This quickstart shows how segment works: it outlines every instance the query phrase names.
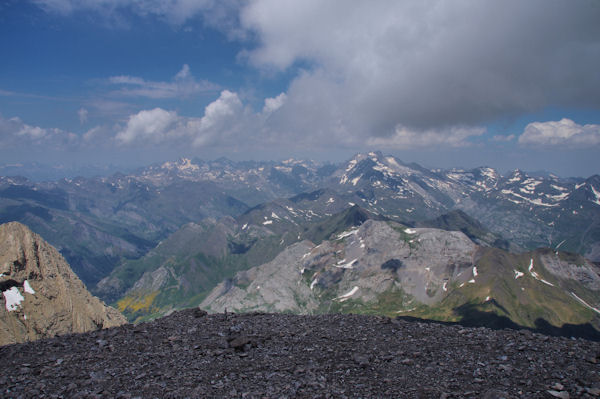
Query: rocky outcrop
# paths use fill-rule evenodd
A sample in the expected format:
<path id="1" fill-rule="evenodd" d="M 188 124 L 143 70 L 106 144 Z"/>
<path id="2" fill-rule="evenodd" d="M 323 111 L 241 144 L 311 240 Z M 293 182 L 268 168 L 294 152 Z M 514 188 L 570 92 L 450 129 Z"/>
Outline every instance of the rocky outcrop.
<path id="1" fill-rule="evenodd" d="M 28 341 L 63 334 L 82 332 L 120 325 L 126 322 L 125 318 L 115 309 L 107 306 L 97 298 L 91 295 L 57 250 L 22 224 L 15 222 L 0 225 L 0 289 L 2 293 L 0 300 L 0 345 Z"/>

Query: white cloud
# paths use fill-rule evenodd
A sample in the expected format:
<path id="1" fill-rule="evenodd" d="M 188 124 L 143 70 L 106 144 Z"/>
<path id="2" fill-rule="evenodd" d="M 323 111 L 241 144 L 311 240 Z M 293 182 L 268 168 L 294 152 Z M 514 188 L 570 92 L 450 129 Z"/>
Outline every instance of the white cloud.
<path id="1" fill-rule="evenodd" d="M 88 110 L 84 108 L 80 108 L 78 111 L 79 121 L 80 119 L 80 124 L 84 124 L 87 123 L 88 114 Z"/>
<path id="2" fill-rule="evenodd" d="M 600 23 L 600 8 L 587 1 L 506 0 L 502 1 L 486 0 L 425 0 L 419 1 L 383 0 L 372 2 L 345 0 L 283 2 L 279 0 L 238 1 L 234 0 L 36 0 L 44 9 L 67 14 L 79 11 L 91 11 L 107 16 L 135 14 L 143 17 L 158 18 L 178 26 L 196 22 L 193 18 L 201 18 L 204 25 L 216 27 L 246 47 L 239 57 L 255 67 L 280 77 L 294 74 L 284 96 L 265 100 L 261 115 L 252 114 L 244 107 L 224 118 L 225 135 L 240 134 L 239 142 L 260 139 L 267 143 L 320 147 L 327 143 L 345 146 L 378 143 L 413 148 L 435 143 L 441 146 L 464 146 L 487 123 L 550 107 L 597 109 L 600 105 Z M 185 65 L 172 81 L 156 82 L 133 76 L 117 76 L 110 79 L 120 86 L 119 94 L 159 99 L 193 95 L 211 89 L 208 82 L 196 82 Z M 181 118 L 175 125 L 184 131 L 196 131 L 198 145 L 219 141 L 214 134 L 219 124 L 210 125 L 207 109 L 203 118 Z M 520 143 L 529 139 L 525 134 Z"/>
<path id="3" fill-rule="evenodd" d="M 555 146 L 580 147 L 581 148 L 600 145 L 600 125 L 590 124 L 580 125 L 569 119 L 564 118 L 559 121 L 538 122 L 534 122 L 527 125 L 523 133 L 518 140 L 519 144 L 528 145 Z"/>
<path id="4" fill-rule="evenodd" d="M 251 125 L 255 123 L 257 116 L 247 111 L 236 93 L 224 90 L 217 99 L 205 107 L 204 114 L 201 118 L 180 116 L 174 111 L 169 111 L 159 108 L 144 110 L 130 116 L 126 125 L 115 137 L 116 141 L 123 146 L 134 143 L 152 145 L 165 142 L 175 144 L 190 144 L 196 146 L 227 144 L 235 135 L 242 133 L 244 129 L 252 129 Z"/>
<path id="5" fill-rule="evenodd" d="M 486 128 L 476 128 L 454 127 L 444 130 L 433 130 L 417 131 L 409 129 L 405 127 L 399 126 L 396 129 L 394 134 L 388 137 L 372 137 L 367 140 L 367 144 L 372 147 L 383 148 L 403 149 L 418 148 L 430 148 L 436 150 L 441 146 L 448 147 L 465 147 L 473 144 L 468 140 L 473 137 L 477 137 L 482 135 L 486 132 Z"/>
<path id="6" fill-rule="evenodd" d="M 188 65 L 184 64 L 181 70 L 175 76 L 171 82 L 165 82 L 147 81 L 142 78 L 127 75 L 115 76 L 109 78 L 109 83 L 122 86 L 118 91 L 114 92 L 119 95 L 133 97 L 146 97 L 155 99 L 174 98 L 186 98 L 200 93 L 217 91 L 218 86 L 206 80 L 197 81 L 192 75 Z"/>
<path id="7" fill-rule="evenodd" d="M 24 124 L 21 128 L 17 133 L 18 136 L 26 136 L 30 138 L 35 140 L 40 139 L 44 137 L 48 134 L 47 130 L 40 127 L 27 125 L 28 124 Z"/>
<path id="8" fill-rule="evenodd" d="M 174 136 L 173 131 L 180 119 L 175 111 L 167 111 L 160 108 L 156 108 L 151 110 L 143 110 L 135 114 L 130 116 L 125 129 L 119 132 L 116 136 L 117 141 L 123 144 L 128 144 L 137 141 L 157 143 L 163 142 L 170 136 Z"/>
<path id="9" fill-rule="evenodd" d="M 285 103 L 287 96 L 285 93 L 282 93 L 277 96 L 273 98 L 267 98 L 264 100 L 264 104 L 262 112 L 267 115 L 272 113 L 280 108 Z"/>
<path id="10" fill-rule="evenodd" d="M 79 143 L 79 138 L 76 134 L 57 128 L 44 128 L 27 124 L 17 117 L 6 119 L 0 116 L 0 148 L 11 148 L 33 146 L 43 146 L 48 149 L 53 148 L 75 148 Z"/>
<path id="11" fill-rule="evenodd" d="M 241 134 L 243 129 L 252 129 L 251 123 L 244 123 L 245 121 L 250 122 L 251 115 L 245 113 L 242 103 L 237 94 L 224 89 L 219 98 L 205 107 L 204 116 L 198 121 L 191 121 L 188 125 L 188 129 L 192 129 L 195 137 L 193 143 L 196 146 L 202 146 L 212 144 L 217 141 L 223 144 L 236 134 Z"/>
<path id="12" fill-rule="evenodd" d="M 491 120 L 517 115 L 550 106 L 600 106 L 600 77 L 597 72 L 600 62 L 600 9 L 585 2 L 557 2 L 508 0 L 504 1 L 396 1 L 359 2 L 307 0 L 293 3 L 276 0 L 259 0 L 248 3 L 240 12 L 241 26 L 257 36 L 257 45 L 246 50 L 243 55 L 251 64 L 261 69 L 284 71 L 300 66 L 305 68 L 291 82 L 284 108 L 288 120 L 281 119 L 280 130 L 295 130 L 296 137 L 311 132 L 337 131 L 343 137 L 393 137 L 399 124 L 411 130 L 446 132 L 451 135 L 445 142 L 454 143 L 449 126 L 481 126 Z"/>

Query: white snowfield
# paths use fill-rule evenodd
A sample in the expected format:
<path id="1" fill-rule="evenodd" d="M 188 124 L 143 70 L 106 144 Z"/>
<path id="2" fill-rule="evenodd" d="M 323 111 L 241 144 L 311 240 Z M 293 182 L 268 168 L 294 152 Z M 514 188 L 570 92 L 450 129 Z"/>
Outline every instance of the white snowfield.
<path id="1" fill-rule="evenodd" d="M 31 294 L 35 294 L 35 292 L 30 285 L 29 281 L 27 280 L 25 280 L 24 283 L 24 291 L 27 293 Z"/>
<path id="2" fill-rule="evenodd" d="M 407 234 L 416 234 L 417 232 L 418 231 L 408 228 L 403 231 Z"/>
<path id="3" fill-rule="evenodd" d="M 5 306 L 8 311 L 16 311 L 19 307 L 24 298 L 21 294 L 17 287 L 12 287 L 4 292 L 3 290 L 3 294 L 5 301 Z"/>

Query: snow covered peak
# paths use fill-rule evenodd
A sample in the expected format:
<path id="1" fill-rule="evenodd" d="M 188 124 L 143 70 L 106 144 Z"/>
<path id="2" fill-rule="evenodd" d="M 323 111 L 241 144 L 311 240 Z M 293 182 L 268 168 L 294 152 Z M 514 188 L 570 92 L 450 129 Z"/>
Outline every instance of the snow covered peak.
<path id="1" fill-rule="evenodd" d="M 191 160 L 187 158 L 181 158 L 177 161 L 173 162 L 166 162 L 162 164 L 161 168 L 169 170 L 177 170 L 181 172 L 190 172 L 199 170 L 199 165 L 193 164 Z"/>
<path id="2" fill-rule="evenodd" d="M 515 169 L 511 174 L 507 176 L 508 182 L 512 183 L 521 181 L 525 177 L 523 173 L 518 169 Z"/>

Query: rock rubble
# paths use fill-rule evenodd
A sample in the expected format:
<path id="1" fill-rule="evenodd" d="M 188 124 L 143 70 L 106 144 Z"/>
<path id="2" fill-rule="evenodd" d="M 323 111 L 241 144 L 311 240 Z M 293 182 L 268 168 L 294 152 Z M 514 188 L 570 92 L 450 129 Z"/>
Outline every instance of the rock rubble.
<path id="1" fill-rule="evenodd" d="M 0 375 L 0 396 L 8 398 L 97 398 L 101 397 L 126 398 L 238 397 L 243 398 L 367 398 L 553 398 L 598 397 L 600 393 L 600 343 L 578 339 L 550 337 L 527 331 L 468 328 L 382 317 L 338 314 L 311 316 L 275 314 L 207 314 L 198 308 L 174 313 L 153 322 L 134 325 L 129 324 L 108 329 L 0 347 L 3 371 Z"/>

